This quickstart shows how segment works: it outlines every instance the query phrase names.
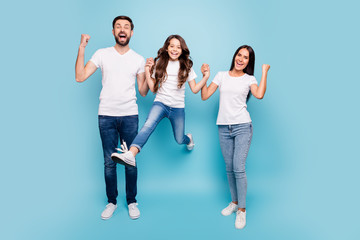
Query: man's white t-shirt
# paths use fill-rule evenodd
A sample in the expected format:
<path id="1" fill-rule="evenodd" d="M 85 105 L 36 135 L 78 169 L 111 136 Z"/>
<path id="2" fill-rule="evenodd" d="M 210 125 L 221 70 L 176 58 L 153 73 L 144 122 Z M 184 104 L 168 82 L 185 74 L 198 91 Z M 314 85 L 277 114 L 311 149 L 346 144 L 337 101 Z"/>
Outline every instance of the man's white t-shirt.
<path id="1" fill-rule="evenodd" d="M 166 70 L 167 76 L 166 80 L 162 84 L 162 85 L 158 90 L 154 102 L 158 101 L 170 107 L 179 108 L 185 108 L 185 84 L 189 81 L 195 79 L 197 76 L 193 69 L 191 67 L 188 77 L 186 81 L 181 88 L 178 88 L 178 74 L 180 67 L 179 61 L 169 61 Z M 152 77 L 155 78 L 155 68 Z"/>
<path id="2" fill-rule="evenodd" d="M 240 77 L 230 77 L 228 70 L 223 72 L 218 72 L 213 81 L 219 87 L 220 93 L 220 97 L 219 110 L 216 125 L 228 125 L 246 123 L 252 122 L 250 116 L 247 110 L 246 100 L 250 90 L 250 86 L 253 84 L 258 84 L 254 76 L 246 74 Z"/>
<path id="3" fill-rule="evenodd" d="M 145 59 L 140 55 L 131 49 L 122 55 L 118 53 L 114 47 L 110 47 L 97 50 L 89 61 L 94 63 L 96 67 L 101 69 L 102 73 L 102 89 L 99 97 L 100 101 L 98 115 L 115 116 L 123 116 L 136 115 L 138 114 L 138 110 L 135 86 L 135 81 L 137 74 L 144 72 L 145 64 Z"/>

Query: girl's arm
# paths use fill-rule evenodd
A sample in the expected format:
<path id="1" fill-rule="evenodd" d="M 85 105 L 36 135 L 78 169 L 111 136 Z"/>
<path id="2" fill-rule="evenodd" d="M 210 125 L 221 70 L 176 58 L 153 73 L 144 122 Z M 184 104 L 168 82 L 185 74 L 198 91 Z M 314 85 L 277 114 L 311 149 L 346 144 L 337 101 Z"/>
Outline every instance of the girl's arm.
<path id="1" fill-rule="evenodd" d="M 145 74 L 146 82 L 151 91 L 154 92 L 154 85 L 155 79 L 152 78 L 150 72 L 151 67 L 154 65 L 154 61 L 153 58 L 148 58 L 147 60 L 146 58 L 145 70 Z"/>
<path id="2" fill-rule="evenodd" d="M 197 83 L 196 83 L 194 79 L 189 81 L 188 83 L 189 83 L 190 88 L 194 94 L 198 93 L 206 83 L 210 75 L 210 70 L 208 64 L 203 64 L 201 68 L 202 74 L 203 72 L 203 76 L 202 80 Z"/>
<path id="3" fill-rule="evenodd" d="M 252 95 L 259 99 L 262 99 L 264 96 L 266 90 L 267 74 L 268 70 L 270 69 L 270 65 L 266 64 L 263 64 L 262 69 L 262 76 L 261 81 L 258 87 L 256 84 L 252 84 L 250 87 Z"/>

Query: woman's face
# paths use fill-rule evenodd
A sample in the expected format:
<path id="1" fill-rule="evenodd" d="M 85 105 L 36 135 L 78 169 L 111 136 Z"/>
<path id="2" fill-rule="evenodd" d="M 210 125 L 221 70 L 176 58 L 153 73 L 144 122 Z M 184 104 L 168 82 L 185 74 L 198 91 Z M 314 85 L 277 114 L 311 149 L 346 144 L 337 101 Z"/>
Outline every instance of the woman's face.
<path id="1" fill-rule="evenodd" d="M 175 61 L 181 56 L 182 52 L 181 44 L 179 40 L 175 38 L 174 38 L 170 40 L 170 43 L 167 49 L 168 55 L 169 53 L 170 60 Z"/>
<path id="2" fill-rule="evenodd" d="M 249 51 L 245 48 L 243 48 L 239 50 L 234 60 L 234 70 L 239 71 L 243 71 L 247 66 L 249 62 Z"/>

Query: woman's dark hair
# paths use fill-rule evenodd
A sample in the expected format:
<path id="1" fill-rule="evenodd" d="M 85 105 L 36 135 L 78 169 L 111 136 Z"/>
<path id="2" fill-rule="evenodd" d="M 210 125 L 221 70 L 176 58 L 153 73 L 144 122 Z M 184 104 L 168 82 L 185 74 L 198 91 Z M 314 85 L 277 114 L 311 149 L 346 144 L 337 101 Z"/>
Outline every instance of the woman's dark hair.
<path id="1" fill-rule="evenodd" d="M 152 67 L 150 73 L 153 74 L 155 67 L 155 74 L 154 93 L 156 93 L 161 86 L 163 82 L 165 82 L 167 75 L 166 69 L 169 61 L 169 55 L 167 51 L 168 47 L 170 44 L 170 40 L 174 39 L 174 38 L 180 41 L 182 52 L 179 58 L 180 67 L 178 75 L 178 88 L 181 88 L 186 81 L 190 72 L 191 67 L 193 66 L 193 62 L 190 58 L 190 52 L 187 46 L 185 40 L 181 36 L 177 35 L 170 35 L 165 41 L 163 47 L 158 50 L 158 55 L 154 60 L 155 64 Z"/>
<path id="2" fill-rule="evenodd" d="M 255 57 L 255 53 L 252 47 L 247 45 L 241 45 L 235 52 L 232 61 L 230 69 L 230 71 L 233 70 L 235 63 L 235 58 L 240 50 L 244 48 L 248 50 L 249 54 L 249 60 L 248 64 L 244 70 L 242 71 L 245 73 L 249 75 L 254 75 Z M 249 90 L 249 93 L 246 101 L 248 101 L 251 95 Z"/>
<path id="3" fill-rule="evenodd" d="M 113 30 L 116 22 L 116 21 L 120 19 L 129 21 L 131 25 L 131 30 L 135 29 L 134 28 L 134 25 L 130 17 L 126 16 L 119 16 L 115 17 L 112 23 L 113 28 Z"/>

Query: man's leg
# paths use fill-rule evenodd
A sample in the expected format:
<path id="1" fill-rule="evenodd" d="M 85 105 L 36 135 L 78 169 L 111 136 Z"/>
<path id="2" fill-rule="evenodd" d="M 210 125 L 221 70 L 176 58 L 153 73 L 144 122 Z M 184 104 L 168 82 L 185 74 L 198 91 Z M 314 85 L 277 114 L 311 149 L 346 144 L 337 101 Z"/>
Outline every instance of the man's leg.
<path id="1" fill-rule="evenodd" d="M 136 115 L 132 116 L 128 116 L 122 117 L 121 125 L 119 130 L 120 134 L 121 143 L 126 142 L 127 146 L 130 146 L 136 136 L 138 132 L 138 117 L 139 116 Z M 126 189 L 126 192 L 127 204 L 130 204 L 136 202 L 137 186 L 137 167 L 131 167 L 125 166 Z"/>
<path id="2" fill-rule="evenodd" d="M 118 144 L 119 134 L 117 130 L 116 123 L 116 117 L 106 116 L 99 116 L 99 127 L 103 150 L 104 156 L 104 170 L 106 189 L 106 193 L 109 203 L 116 205 L 117 201 L 116 199 L 118 195 L 117 182 L 116 163 L 111 160 L 111 155 L 115 150 Z"/>

